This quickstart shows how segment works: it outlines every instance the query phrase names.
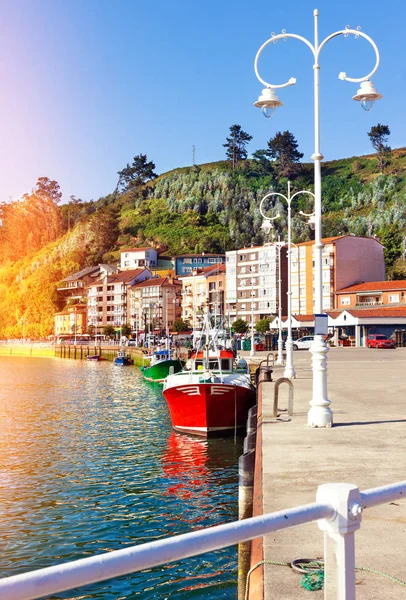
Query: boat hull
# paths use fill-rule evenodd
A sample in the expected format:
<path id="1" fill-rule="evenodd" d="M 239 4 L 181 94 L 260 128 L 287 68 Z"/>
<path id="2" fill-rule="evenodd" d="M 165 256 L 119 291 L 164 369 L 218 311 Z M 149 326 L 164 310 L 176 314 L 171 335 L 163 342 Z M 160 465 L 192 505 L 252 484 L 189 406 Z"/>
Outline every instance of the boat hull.
<path id="1" fill-rule="evenodd" d="M 249 409 L 254 405 L 256 400 L 254 388 L 245 386 L 211 382 L 209 383 L 193 383 L 174 386 L 164 390 L 163 394 L 168 405 L 173 428 L 178 431 L 207 438 L 216 436 L 231 435 L 236 429 L 245 428 Z"/>
<path id="2" fill-rule="evenodd" d="M 144 379 L 151 382 L 162 383 L 169 374 L 171 367 L 173 367 L 173 372 L 176 373 L 180 372 L 184 366 L 180 360 L 168 360 L 166 361 L 162 361 L 152 366 L 148 367 L 141 367 Z"/>

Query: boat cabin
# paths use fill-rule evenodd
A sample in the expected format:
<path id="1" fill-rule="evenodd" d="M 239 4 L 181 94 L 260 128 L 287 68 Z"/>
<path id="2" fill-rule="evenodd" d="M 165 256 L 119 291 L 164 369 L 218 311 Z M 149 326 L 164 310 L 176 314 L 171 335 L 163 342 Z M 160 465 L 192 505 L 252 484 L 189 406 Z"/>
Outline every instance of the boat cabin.
<path id="1" fill-rule="evenodd" d="M 234 356 L 232 352 L 225 350 L 221 350 L 218 355 L 209 354 L 208 363 L 204 352 L 200 351 L 195 355 L 191 357 L 191 361 L 193 365 L 193 370 L 204 370 L 204 369 L 217 371 L 228 372 L 233 371 Z"/>

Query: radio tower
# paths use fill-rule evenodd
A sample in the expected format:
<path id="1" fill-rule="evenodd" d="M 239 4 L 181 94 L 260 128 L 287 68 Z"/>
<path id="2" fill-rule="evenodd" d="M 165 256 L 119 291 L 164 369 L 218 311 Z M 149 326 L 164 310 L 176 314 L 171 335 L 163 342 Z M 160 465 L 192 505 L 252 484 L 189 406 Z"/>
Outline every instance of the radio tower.
<path id="1" fill-rule="evenodd" d="M 192 145 L 192 152 L 193 166 L 195 166 L 195 145 Z"/>

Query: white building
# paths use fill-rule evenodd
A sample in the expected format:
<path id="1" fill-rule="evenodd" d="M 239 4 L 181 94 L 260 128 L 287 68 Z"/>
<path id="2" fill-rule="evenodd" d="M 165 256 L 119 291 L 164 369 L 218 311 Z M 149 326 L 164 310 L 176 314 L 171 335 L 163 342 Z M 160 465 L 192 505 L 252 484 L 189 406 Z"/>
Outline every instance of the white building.
<path id="1" fill-rule="evenodd" d="M 144 247 L 140 248 L 131 248 L 120 252 L 120 269 L 125 270 L 136 269 L 146 267 L 152 269 L 157 268 L 157 252 L 154 248 L 148 247 Z"/>
<path id="2" fill-rule="evenodd" d="M 267 244 L 259 247 L 244 248 L 239 250 L 226 252 L 226 286 L 225 313 L 229 318 L 231 323 L 240 318 L 250 323 L 252 319 L 255 324 L 261 319 L 277 313 L 279 300 L 279 271 L 281 275 L 281 296 L 282 312 L 286 315 L 287 269 L 286 247 L 281 248 L 281 260 L 279 265 L 279 256 L 277 244 Z"/>

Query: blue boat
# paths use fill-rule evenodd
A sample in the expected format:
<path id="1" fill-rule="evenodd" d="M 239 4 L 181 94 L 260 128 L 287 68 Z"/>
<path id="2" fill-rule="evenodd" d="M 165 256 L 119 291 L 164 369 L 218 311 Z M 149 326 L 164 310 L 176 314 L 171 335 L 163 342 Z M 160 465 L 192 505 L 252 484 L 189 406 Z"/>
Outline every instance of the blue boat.
<path id="1" fill-rule="evenodd" d="M 124 350 L 120 350 L 114 360 L 114 365 L 125 366 L 132 365 L 133 361 L 130 355 L 125 352 Z"/>

